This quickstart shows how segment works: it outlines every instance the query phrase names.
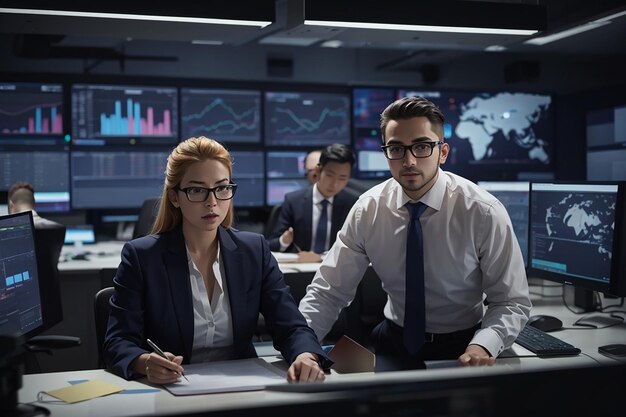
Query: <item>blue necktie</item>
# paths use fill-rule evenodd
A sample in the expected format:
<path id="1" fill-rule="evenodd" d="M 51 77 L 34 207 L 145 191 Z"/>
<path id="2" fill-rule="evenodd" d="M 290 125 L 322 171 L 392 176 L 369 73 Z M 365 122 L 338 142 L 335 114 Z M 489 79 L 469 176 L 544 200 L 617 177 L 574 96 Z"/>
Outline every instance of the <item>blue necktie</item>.
<path id="1" fill-rule="evenodd" d="M 404 344 L 407 350 L 411 354 L 416 354 L 423 344 L 425 332 L 425 301 L 424 278 L 423 243 L 423 239 L 421 226 L 419 218 L 427 207 L 422 202 L 416 203 L 407 203 L 406 206 L 410 214 L 410 220 L 407 232 L 406 267 L 406 282 L 405 305 L 404 328 Z"/>
<path id="2" fill-rule="evenodd" d="M 327 208 L 329 201 L 324 199 L 320 202 L 321 206 L 321 212 L 318 223 L 317 228 L 316 237 L 314 247 L 314 253 L 322 254 L 325 250 L 325 246 L 327 231 L 327 220 L 328 222 Z"/>

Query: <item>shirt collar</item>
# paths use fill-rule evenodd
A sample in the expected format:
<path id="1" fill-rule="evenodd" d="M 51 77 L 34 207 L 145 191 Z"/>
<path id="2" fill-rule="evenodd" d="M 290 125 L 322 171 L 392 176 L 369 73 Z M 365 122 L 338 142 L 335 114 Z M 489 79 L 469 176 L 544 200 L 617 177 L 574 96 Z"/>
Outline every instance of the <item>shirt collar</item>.
<path id="1" fill-rule="evenodd" d="M 313 189 L 313 203 L 315 204 L 319 204 L 323 199 L 327 200 L 332 205 L 335 196 L 334 196 L 327 198 L 322 195 L 317 186 L 317 184 L 314 184 Z"/>
<path id="2" fill-rule="evenodd" d="M 432 188 L 418 200 L 430 207 L 438 211 L 441 209 L 446 187 L 446 176 L 443 170 L 439 168 L 438 171 L 438 176 L 436 181 Z M 395 184 L 396 202 L 398 209 L 409 202 L 416 202 L 408 197 L 399 183 L 394 180 Z"/>

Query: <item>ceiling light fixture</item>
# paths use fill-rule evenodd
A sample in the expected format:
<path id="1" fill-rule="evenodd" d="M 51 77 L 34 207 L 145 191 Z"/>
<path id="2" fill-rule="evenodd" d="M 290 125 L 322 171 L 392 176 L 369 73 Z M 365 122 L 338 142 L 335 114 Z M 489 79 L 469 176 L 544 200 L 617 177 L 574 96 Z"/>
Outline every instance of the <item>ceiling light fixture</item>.
<path id="1" fill-rule="evenodd" d="M 157 21 L 166 22 L 189 23 L 247 26 L 254 26 L 262 28 L 271 24 L 273 22 L 267 21 L 241 20 L 194 17 L 174 16 L 147 15 L 92 12 L 52 10 L 30 9 L 0 8 L 0 13 L 52 16 L 71 17 L 79 17 L 109 19 L 136 20 L 141 21 Z"/>
<path id="2" fill-rule="evenodd" d="M 537 30 L 476 27 L 439 26 L 398 24 L 384 23 L 354 22 L 340 21 L 305 20 L 303 25 L 348 28 L 373 29 L 410 31 L 431 32 L 458 33 L 489 34 L 521 36 L 529 36 L 537 33 Z"/>
<path id="3" fill-rule="evenodd" d="M 615 19 L 626 15 L 626 11 L 622 11 L 599 19 L 594 20 L 578 26 L 555 33 L 550 35 L 533 38 L 525 41 L 524 43 L 539 46 L 563 39 L 610 24 Z"/>

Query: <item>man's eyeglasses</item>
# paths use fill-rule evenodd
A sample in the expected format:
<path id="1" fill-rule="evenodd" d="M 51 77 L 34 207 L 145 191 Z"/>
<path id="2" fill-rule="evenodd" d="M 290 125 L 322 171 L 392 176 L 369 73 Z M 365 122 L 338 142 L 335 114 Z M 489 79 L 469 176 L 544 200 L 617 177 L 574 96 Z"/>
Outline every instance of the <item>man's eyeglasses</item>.
<path id="1" fill-rule="evenodd" d="M 210 192 L 212 192 L 217 200 L 229 200 L 233 198 L 238 184 L 227 184 L 211 188 L 197 187 L 198 186 L 182 188 L 177 187 L 176 190 L 184 192 L 190 202 L 203 202 L 207 200 Z"/>
<path id="2" fill-rule="evenodd" d="M 405 157 L 407 148 L 415 158 L 427 158 L 432 155 L 434 147 L 443 144 L 443 141 L 432 142 L 426 141 L 424 142 L 419 142 L 408 145 L 395 144 L 380 146 L 387 159 L 394 160 L 402 159 Z"/>

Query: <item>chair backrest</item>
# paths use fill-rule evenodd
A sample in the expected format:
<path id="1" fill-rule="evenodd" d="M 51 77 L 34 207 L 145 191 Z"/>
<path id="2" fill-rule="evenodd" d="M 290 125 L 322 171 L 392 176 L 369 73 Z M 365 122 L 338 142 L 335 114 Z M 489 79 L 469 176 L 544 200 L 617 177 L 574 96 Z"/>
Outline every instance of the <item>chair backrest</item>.
<path id="1" fill-rule="evenodd" d="M 276 204 L 278 205 L 273 206 L 268 217 L 268 219 L 265 228 L 265 238 L 269 238 L 272 233 L 275 226 L 278 220 L 280 213 L 282 205 L 283 204 Z"/>
<path id="2" fill-rule="evenodd" d="M 150 199 L 146 199 L 143 203 L 139 215 L 138 220 L 135 226 L 133 233 L 133 239 L 144 236 L 148 235 L 150 233 L 158 212 L 160 204 L 160 198 L 154 198 Z"/>
<path id="3" fill-rule="evenodd" d="M 41 300 L 42 306 L 42 314 L 45 318 L 44 327 L 47 329 L 63 320 L 63 314 L 58 266 L 59 257 L 64 243 L 66 228 L 64 225 L 59 224 L 51 226 L 47 226 L 42 228 L 35 226 L 34 233 L 38 272 L 40 279 L 40 289 L 42 296 Z"/>
<path id="4" fill-rule="evenodd" d="M 102 368 L 106 367 L 104 362 L 103 353 L 103 346 L 108 323 L 108 321 L 110 310 L 110 305 L 109 301 L 114 291 L 114 287 L 107 287 L 98 291 L 95 296 L 94 303 L 95 326 L 98 351 L 98 365 Z"/>

